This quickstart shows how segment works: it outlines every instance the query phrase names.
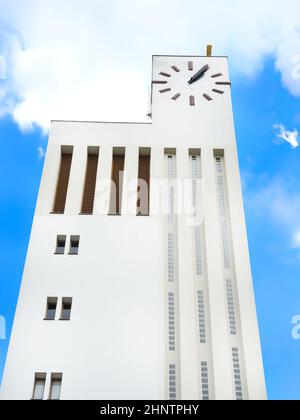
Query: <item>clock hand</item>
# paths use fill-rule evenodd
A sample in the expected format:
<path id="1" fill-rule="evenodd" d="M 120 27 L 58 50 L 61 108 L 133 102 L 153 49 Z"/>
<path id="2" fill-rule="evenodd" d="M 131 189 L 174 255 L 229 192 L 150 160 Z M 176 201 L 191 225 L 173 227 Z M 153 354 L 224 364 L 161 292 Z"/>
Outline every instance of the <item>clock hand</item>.
<path id="1" fill-rule="evenodd" d="M 204 75 L 209 69 L 209 65 L 206 65 L 202 67 L 188 82 L 190 84 L 191 84 L 195 82 L 204 76 Z"/>

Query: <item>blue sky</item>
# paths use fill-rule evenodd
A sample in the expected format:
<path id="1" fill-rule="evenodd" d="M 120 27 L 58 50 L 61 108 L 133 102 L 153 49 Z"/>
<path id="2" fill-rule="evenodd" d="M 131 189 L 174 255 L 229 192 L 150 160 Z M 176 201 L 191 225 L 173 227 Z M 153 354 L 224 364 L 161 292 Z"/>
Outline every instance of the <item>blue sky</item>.
<path id="1" fill-rule="evenodd" d="M 268 393 L 270 399 L 300 399 L 300 342 L 292 339 L 292 318 L 300 313 L 300 149 L 297 145 L 297 130 L 300 131 L 300 81 L 293 72 L 297 65 L 300 52 L 300 18 L 296 12 L 297 1 L 278 1 L 278 6 L 268 9 L 273 2 L 217 0 L 221 17 L 219 23 L 213 7 L 205 2 L 189 0 L 190 5 L 207 17 L 201 26 L 192 25 L 197 21 L 193 8 L 177 0 L 113 1 L 107 6 L 102 2 L 74 0 L 72 20 L 65 17 L 69 0 L 60 5 L 63 18 L 55 16 L 56 0 L 45 1 L 42 8 L 36 0 L 28 0 L 26 9 L 21 1 L 13 0 L 8 4 L 0 0 L 0 52 L 6 59 L 6 80 L 0 80 L 0 224 L 0 314 L 6 317 L 8 339 L 10 333 L 24 264 L 34 210 L 43 164 L 43 153 L 46 149 L 48 124 L 51 118 L 114 120 L 142 120 L 147 112 L 147 88 L 151 80 L 151 54 L 201 54 L 208 42 L 213 42 L 216 54 L 229 55 L 233 85 L 232 89 L 238 148 L 243 186 L 247 226 Z M 0 379 L 2 372 L 9 339 L 0 341 Z M 280 131 L 275 125 L 283 125 L 286 140 L 277 137 Z M 174 23 L 176 30 L 170 24 L 166 32 L 165 22 L 166 16 Z M 119 99 L 118 105 L 109 99 L 116 94 Z M 214 26 L 206 23 L 214 18 Z M 287 140 L 294 141 L 294 148 Z"/>

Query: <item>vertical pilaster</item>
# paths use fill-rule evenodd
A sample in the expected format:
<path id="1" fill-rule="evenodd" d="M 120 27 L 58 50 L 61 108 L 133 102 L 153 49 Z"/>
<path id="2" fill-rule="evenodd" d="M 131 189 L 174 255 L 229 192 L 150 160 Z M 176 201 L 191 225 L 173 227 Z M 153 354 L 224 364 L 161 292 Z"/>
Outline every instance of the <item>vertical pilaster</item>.
<path id="1" fill-rule="evenodd" d="M 219 224 L 217 201 L 217 195 L 215 171 L 215 164 L 213 152 L 213 148 L 209 147 L 204 147 L 201 152 L 202 160 L 203 192 L 203 208 L 206 236 L 207 275 L 208 279 L 210 302 L 211 325 L 212 347 L 215 382 L 215 398 L 218 400 L 233 400 L 231 353 L 229 349 L 227 322 L 227 316 L 225 302 L 225 297 L 223 273 L 223 262 L 221 252 L 221 238 Z"/>
<path id="2" fill-rule="evenodd" d="M 139 148 L 135 146 L 130 146 L 126 148 L 125 161 L 123 195 L 122 211 L 122 215 L 130 215 L 135 217 L 137 212 L 137 198 L 138 176 L 139 154 Z"/>
<path id="3" fill-rule="evenodd" d="M 151 158 L 150 177 L 151 181 L 150 182 L 150 215 L 155 216 L 162 215 L 160 211 L 161 209 L 161 182 L 164 178 L 164 147 L 155 147 L 151 149 Z"/>
<path id="4" fill-rule="evenodd" d="M 81 210 L 82 201 L 84 184 L 86 171 L 87 157 L 87 146 L 84 144 L 78 144 L 73 150 L 73 154 L 69 181 L 68 190 L 66 201 L 65 214 L 68 215 L 76 215 L 80 214 Z"/>
<path id="5" fill-rule="evenodd" d="M 197 316 L 195 304 L 194 286 L 194 282 L 192 260 L 192 241 L 190 225 L 187 222 L 186 213 L 181 209 L 178 219 L 178 268 L 179 290 L 180 336 L 181 379 L 181 394 L 182 399 L 196 400 L 199 399 L 198 379 L 197 356 L 197 338 L 195 325 L 197 325 Z M 190 178 L 189 171 L 189 164 L 188 151 L 186 148 L 178 149 L 177 160 L 177 175 L 181 183 Z M 179 201 L 182 206 L 186 198 L 183 194 L 183 187 L 181 184 L 181 196 L 179 196 Z"/>
<path id="6" fill-rule="evenodd" d="M 248 396 L 250 400 L 255 400 L 266 399 L 266 394 L 263 364 L 259 336 L 251 271 L 249 256 L 247 235 L 245 221 L 242 196 L 237 154 L 234 148 L 227 148 L 225 151 L 225 165 L 226 169 L 229 207 L 231 222 L 233 249 L 237 282 L 237 287 L 240 311 L 241 329 L 244 353 L 246 376 L 248 387 Z"/>
<path id="7" fill-rule="evenodd" d="M 109 210 L 110 196 L 110 192 L 112 168 L 112 155 L 113 151 L 112 146 L 108 145 L 101 145 L 100 148 L 99 153 L 98 168 L 95 193 L 94 211 L 95 215 L 99 215 L 104 216 L 108 215 Z"/>

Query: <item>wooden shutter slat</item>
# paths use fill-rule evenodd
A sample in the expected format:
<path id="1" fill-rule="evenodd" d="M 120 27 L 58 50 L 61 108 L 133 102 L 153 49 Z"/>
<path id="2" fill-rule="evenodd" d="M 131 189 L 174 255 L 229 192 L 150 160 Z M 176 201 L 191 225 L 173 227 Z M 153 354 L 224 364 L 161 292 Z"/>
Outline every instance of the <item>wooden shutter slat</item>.
<path id="1" fill-rule="evenodd" d="M 150 155 L 140 155 L 139 160 L 138 184 L 138 193 L 139 197 L 137 205 L 138 209 L 138 215 L 147 216 L 149 215 L 149 211 L 150 189 Z M 144 182 L 147 186 L 147 189 L 145 189 Z"/>
<path id="2" fill-rule="evenodd" d="M 54 213 L 63 214 L 65 210 L 66 200 L 69 182 L 71 166 L 72 162 L 72 153 L 62 153 L 61 157 L 61 161 L 59 174 L 56 191 L 54 207 L 53 211 Z"/>
<path id="3" fill-rule="evenodd" d="M 83 197 L 82 208 L 82 214 L 93 214 L 95 194 L 96 183 L 98 164 L 98 154 L 88 154 L 87 166 L 85 182 Z"/>
<path id="4" fill-rule="evenodd" d="M 110 202 L 110 208 L 109 215 L 121 215 L 122 203 L 123 181 L 123 176 L 125 159 L 125 155 L 119 155 L 113 154 L 112 179 L 112 184 Z"/>

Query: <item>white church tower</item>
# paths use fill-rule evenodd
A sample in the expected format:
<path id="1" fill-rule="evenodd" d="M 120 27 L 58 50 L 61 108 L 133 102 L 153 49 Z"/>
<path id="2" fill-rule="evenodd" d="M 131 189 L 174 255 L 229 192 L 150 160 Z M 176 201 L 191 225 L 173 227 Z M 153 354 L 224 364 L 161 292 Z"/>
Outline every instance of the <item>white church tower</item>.
<path id="1" fill-rule="evenodd" d="M 227 57 L 213 57 L 209 46 L 206 56 L 153 56 L 153 66 L 151 123 L 123 123 L 64 121 L 53 121 L 24 273 L 1 390 L 1 399 L 172 400 L 254 400 L 266 399 L 262 358 L 250 266 L 236 146 Z"/>

